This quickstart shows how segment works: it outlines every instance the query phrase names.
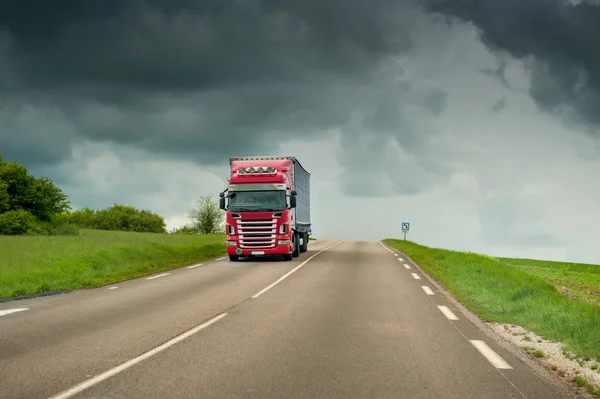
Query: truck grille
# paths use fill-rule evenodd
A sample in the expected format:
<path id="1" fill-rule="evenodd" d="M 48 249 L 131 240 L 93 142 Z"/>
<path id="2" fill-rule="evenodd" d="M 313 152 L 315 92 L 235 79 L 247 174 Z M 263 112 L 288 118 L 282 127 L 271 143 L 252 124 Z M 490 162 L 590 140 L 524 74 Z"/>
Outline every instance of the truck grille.
<path id="1" fill-rule="evenodd" d="M 275 247 L 276 241 L 276 235 L 277 219 L 244 220 L 236 220 L 240 246 L 242 248 L 270 248 Z"/>

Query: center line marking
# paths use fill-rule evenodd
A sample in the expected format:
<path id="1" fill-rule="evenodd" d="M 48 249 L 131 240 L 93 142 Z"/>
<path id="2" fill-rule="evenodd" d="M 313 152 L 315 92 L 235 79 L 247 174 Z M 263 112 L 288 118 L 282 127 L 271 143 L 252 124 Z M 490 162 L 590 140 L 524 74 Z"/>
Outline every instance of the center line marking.
<path id="1" fill-rule="evenodd" d="M 229 314 L 223 313 L 183 333 L 153 349 L 102 373 L 52 397 L 49 399 L 67 399 L 121 372 L 146 359 L 195 334 L 213 324 Z"/>
<path id="2" fill-rule="evenodd" d="M 150 280 L 158 278 L 169 275 L 169 273 L 164 273 L 162 274 L 156 275 L 151 277 L 145 278 L 148 280 Z"/>
<path id="3" fill-rule="evenodd" d="M 444 306 L 437 306 L 442 313 L 450 320 L 459 320 L 458 318 L 448 307 Z"/>
<path id="4" fill-rule="evenodd" d="M 469 340 L 487 360 L 495 367 L 499 369 L 512 369 L 512 367 L 494 351 L 483 341 L 479 340 Z"/>
<path id="5" fill-rule="evenodd" d="M 434 295 L 434 293 L 431 289 L 430 287 L 426 286 L 422 286 L 422 288 L 428 296 L 429 295 Z"/>
<path id="6" fill-rule="evenodd" d="M 407 269 L 411 269 L 410 265 L 406 264 L 404 264 L 404 267 Z"/>
<path id="7" fill-rule="evenodd" d="M 252 296 L 251 298 L 255 299 L 270 289 L 277 284 L 282 281 L 290 275 L 303 266 L 316 256 L 325 251 L 338 245 L 342 243 L 344 241 L 340 241 L 320 251 L 313 255 L 303 262 L 301 264 L 290 271 L 276 281 L 265 288 Z"/>
<path id="8" fill-rule="evenodd" d="M 195 268 L 203 265 L 203 263 L 199 263 L 199 264 L 192 265 L 187 267 L 189 269 Z"/>
<path id="9" fill-rule="evenodd" d="M 25 311 L 29 309 L 30 308 L 13 308 L 15 309 L 1 310 L 0 311 L 0 316 L 3 316 L 18 312 Z"/>
<path id="10" fill-rule="evenodd" d="M 411 273 L 411 275 L 412 275 L 414 279 L 419 280 L 421 279 L 419 275 L 416 273 Z"/>

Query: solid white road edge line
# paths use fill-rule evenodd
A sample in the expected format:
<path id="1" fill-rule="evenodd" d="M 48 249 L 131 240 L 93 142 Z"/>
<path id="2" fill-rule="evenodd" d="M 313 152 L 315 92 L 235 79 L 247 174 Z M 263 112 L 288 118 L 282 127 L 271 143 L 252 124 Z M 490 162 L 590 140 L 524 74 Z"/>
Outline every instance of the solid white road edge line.
<path id="1" fill-rule="evenodd" d="M 255 299 L 289 276 L 290 275 L 303 266 L 316 256 L 325 251 L 338 245 L 342 243 L 344 241 L 340 241 L 320 251 L 313 255 L 296 267 L 273 283 L 268 286 L 252 296 L 251 298 Z"/>
<path id="2" fill-rule="evenodd" d="M 18 312 L 25 311 L 29 309 L 30 308 L 13 308 L 15 309 L 0 310 L 0 316 L 3 316 Z"/>
<path id="3" fill-rule="evenodd" d="M 416 273 L 411 273 L 411 275 L 412 275 L 414 279 L 419 280 L 421 279 L 419 275 Z"/>
<path id="4" fill-rule="evenodd" d="M 203 265 L 203 263 L 198 263 L 200 264 L 190 265 L 192 266 L 187 266 L 188 269 L 190 269 L 198 267 Z"/>
<path id="5" fill-rule="evenodd" d="M 479 340 L 469 340 L 487 360 L 495 367 L 499 369 L 512 369 L 512 367 L 494 351 L 483 341 Z"/>
<path id="6" fill-rule="evenodd" d="M 427 295 L 434 295 L 434 293 L 431 289 L 430 287 L 426 286 L 422 286 L 422 288 Z"/>
<path id="7" fill-rule="evenodd" d="M 228 315 L 227 313 L 222 313 L 217 316 L 183 333 L 153 349 L 104 372 L 50 398 L 51 399 L 64 399 L 69 398 L 121 372 L 146 359 L 193 335 L 213 324 Z"/>
<path id="8" fill-rule="evenodd" d="M 444 306 L 437 306 L 442 313 L 450 320 L 459 320 L 458 318 L 448 307 Z"/>
<path id="9" fill-rule="evenodd" d="M 404 264 L 404 267 L 407 269 L 411 269 L 410 265 L 406 264 Z"/>
<path id="10" fill-rule="evenodd" d="M 169 273 L 162 273 L 164 274 L 154 275 L 156 276 L 147 277 L 146 280 L 150 280 L 158 278 L 169 275 Z"/>

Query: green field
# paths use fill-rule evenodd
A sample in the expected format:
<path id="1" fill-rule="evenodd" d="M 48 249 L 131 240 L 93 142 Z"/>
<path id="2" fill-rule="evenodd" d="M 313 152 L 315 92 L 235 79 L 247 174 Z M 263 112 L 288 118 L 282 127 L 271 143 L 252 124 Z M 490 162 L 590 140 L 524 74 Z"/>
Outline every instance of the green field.
<path id="1" fill-rule="evenodd" d="M 225 240 L 223 235 L 205 236 L 159 234 L 87 230 L 82 230 L 80 236 L 0 236 L 0 298 L 12 298 L 20 296 L 50 292 L 69 291 L 75 289 L 97 287 L 167 270 L 225 255 Z"/>
<path id="2" fill-rule="evenodd" d="M 598 300 L 600 266 L 515 259 L 499 259 L 483 255 L 424 247 L 409 241 L 386 239 L 384 243 L 408 255 L 426 272 L 448 290 L 458 300 L 484 320 L 519 325 L 548 340 L 565 343 L 567 349 L 579 356 L 600 359 L 600 308 L 592 300 Z M 564 293 L 562 286 L 570 288 Z"/>
<path id="3" fill-rule="evenodd" d="M 583 302 L 593 304 L 600 307 L 600 266 L 596 265 L 570 263 L 508 258 L 497 258 L 502 262 L 512 266 L 527 273 L 543 279 L 547 281 L 554 286 L 562 294 L 570 298 Z"/>

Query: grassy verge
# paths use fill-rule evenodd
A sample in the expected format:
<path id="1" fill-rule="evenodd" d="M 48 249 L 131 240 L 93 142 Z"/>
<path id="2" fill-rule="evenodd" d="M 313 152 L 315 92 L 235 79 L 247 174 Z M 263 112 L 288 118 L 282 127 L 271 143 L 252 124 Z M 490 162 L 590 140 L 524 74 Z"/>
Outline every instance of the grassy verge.
<path id="1" fill-rule="evenodd" d="M 385 239 L 384 243 L 405 253 L 410 257 L 468 308 L 485 320 L 519 325 L 535 333 L 545 339 L 565 344 L 567 349 L 580 356 L 600 359 L 600 310 L 597 306 L 570 299 L 559 292 L 554 286 L 544 279 L 498 259 L 483 255 L 430 248 L 403 240 Z"/>
<path id="2" fill-rule="evenodd" d="M 552 285 L 562 294 L 570 298 L 595 305 L 600 307 L 600 266 L 592 265 L 523 259 L 503 258 L 497 258 L 502 262 L 512 266 L 527 273 L 543 279 L 547 281 Z"/>
<path id="3" fill-rule="evenodd" d="M 225 241 L 222 235 L 210 236 L 176 235 L 106 231 L 82 230 L 81 236 L 0 236 L 0 298 L 11 298 L 26 295 L 95 287 L 118 282 L 174 268 L 220 256 L 225 254 Z"/>

